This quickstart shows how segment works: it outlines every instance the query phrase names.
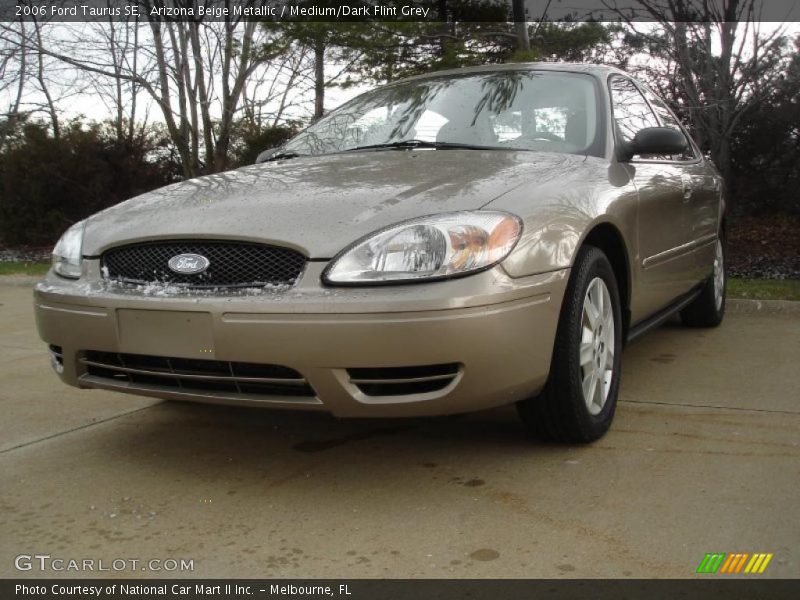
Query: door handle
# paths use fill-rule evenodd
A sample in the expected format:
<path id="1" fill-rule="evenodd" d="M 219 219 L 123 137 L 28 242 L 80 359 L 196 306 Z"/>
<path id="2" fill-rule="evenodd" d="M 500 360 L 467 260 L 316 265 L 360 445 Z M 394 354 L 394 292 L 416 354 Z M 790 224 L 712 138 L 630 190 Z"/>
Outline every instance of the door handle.
<path id="1" fill-rule="evenodd" d="M 690 201 L 693 193 L 693 189 L 692 182 L 691 178 L 683 175 L 681 176 L 682 184 L 682 191 L 684 203 Z"/>

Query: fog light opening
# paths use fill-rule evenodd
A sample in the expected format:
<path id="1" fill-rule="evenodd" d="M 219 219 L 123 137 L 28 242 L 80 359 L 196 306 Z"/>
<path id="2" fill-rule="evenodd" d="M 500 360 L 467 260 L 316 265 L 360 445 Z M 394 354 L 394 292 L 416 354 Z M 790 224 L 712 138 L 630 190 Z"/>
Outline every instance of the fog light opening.
<path id="1" fill-rule="evenodd" d="M 55 370 L 57 374 L 61 375 L 64 370 L 63 359 L 63 351 L 61 346 L 50 345 L 49 348 L 50 352 L 51 366 Z"/>

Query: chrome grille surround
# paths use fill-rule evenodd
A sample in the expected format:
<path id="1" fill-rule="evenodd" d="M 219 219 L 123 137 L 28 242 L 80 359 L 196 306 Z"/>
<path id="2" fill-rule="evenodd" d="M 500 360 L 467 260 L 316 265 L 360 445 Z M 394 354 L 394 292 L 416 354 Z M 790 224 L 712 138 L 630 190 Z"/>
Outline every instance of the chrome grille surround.
<path id="1" fill-rule="evenodd" d="M 249 242 L 213 240 L 164 240 L 125 245 L 108 249 L 101 257 L 101 270 L 105 279 L 116 283 L 139 285 L 160 284 L 194 288 L 262 287 L 268 286 L 291 287 L 296 283 L 306 266 L 307 258 L 294 249 Z M 182 254 L 196 254 L 206 258 L 210 264 L 203 272 L 192 274 L 174 272 L 168 265 L 170 259 Z"/>
<path id="2" fill-rule="evenodd" d="M 462 367 L 456 363 L 443 364 L 403 367 L 369 368 L 353 368 L 347 369 L 349 382 L 357 387 L 366 396 L 380 397 L 430 393 L 445 389 L 458 377 Z"/>

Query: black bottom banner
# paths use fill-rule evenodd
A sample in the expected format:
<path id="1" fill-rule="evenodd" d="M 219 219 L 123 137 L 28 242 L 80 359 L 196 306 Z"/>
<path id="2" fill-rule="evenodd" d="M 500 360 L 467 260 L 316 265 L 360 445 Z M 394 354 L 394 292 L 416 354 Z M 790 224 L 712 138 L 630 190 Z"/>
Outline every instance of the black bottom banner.
<path id="1" fill-rule="evenodd" d="M 140 580 L 89 579 L 81 580 L 0 580 L 0 596 L 3 600 L 22 598 L 82 599 L 87 598 L 112 599 L 171 599 L 178 600 L 213 599 L 217 600 L 240 599 L 254 600 L 291 598 L 357 600 L 448 600 L 452 599 L 493 600 L 546 598 L 551 599 L 610 599 L 643 598 L 700 599 L 800 598 L 800 580 L 734 579 L 662 580 L 411 580 L 391 579 L 375 580 L 363 579 L 341 580 L 263 580 L 253 579 L 231 580 Z"/>

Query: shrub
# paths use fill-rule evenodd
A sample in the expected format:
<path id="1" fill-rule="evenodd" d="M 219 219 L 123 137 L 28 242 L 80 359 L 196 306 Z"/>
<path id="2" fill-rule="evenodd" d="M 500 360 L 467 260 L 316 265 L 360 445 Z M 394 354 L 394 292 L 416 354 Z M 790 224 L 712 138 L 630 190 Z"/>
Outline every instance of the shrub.
<path id="1" fill-rule="evenodd" d="M 66 228 L 89 215 L 126 199 L 177 180 L 175 165 L 163 156 L 163 147 L 154 132 L 144 133 L 131 141 L 116 139 L 111 130 L 97 124 L 86 127 L 75 121 L 66 126 L 57 139 L 44 124 L 24 123 L 11 138 L 0 158 L 0 234 L 6 245 L 51 245 Z"/>

